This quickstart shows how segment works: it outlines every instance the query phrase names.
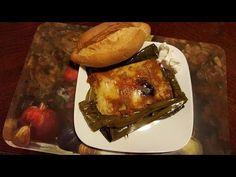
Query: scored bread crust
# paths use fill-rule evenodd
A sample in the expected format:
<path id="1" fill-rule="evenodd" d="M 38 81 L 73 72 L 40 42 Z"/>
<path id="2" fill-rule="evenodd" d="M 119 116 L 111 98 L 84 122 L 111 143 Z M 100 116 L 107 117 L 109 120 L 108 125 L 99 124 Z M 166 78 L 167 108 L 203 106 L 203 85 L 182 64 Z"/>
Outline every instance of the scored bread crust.
<path id="1" fill-rule="evenodd" d="M 79 64 L 84 66 L 97 67 L 103 67 L 113 65 L 125 60 L 129 58 L 137 52 L 142 46 L 144 42 L 146 37 L 150 34 L 150 26 L 144 23 L 132 22 L 121 23 L 119 22 L 107 22 L 99 25 L 87 31 L 81 35 L 77 48 L 75 48 L 71 56 L 71 60 Z"/>
<path id="2" fill-rule="evenodd" d="M 145 32 L 146 38 L 151 34 L 151 28 L 147 23 L 139 22 L 131 22 L 131 24 L 139 28 Z"/>

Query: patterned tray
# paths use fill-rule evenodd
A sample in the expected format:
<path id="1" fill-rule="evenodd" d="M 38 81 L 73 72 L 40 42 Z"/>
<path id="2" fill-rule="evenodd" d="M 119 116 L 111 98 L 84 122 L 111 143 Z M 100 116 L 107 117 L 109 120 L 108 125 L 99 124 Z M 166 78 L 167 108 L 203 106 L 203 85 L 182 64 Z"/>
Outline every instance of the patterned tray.
<path id="1" fill-rule="evenodd" d="M 44 23 L 38 27 L 26 59 L 25 64 L 7 115 L 3 130 L 3 136 L 7 144 L 14 147 L 56 154 L 113 154 L 115 153 L 92 148 L 87 146 L 80 141 L 75 134 L 73 122 L 73 114 L 74 100 L 76 81 L 75 77 L 78 66 L 69 61 L 69 57 L 71 52 L 76 45 L 78 38 L 89 27 L 60 23 Z M 206 43 L 189 41 L 158 36 L 153 36 L 152 41 L 165 42 L 175 46 L 181 50 L 187 58 L 190 69 L 193 91 L 194 113 L 194 125 L 192 137 L 187 145 L 178 151 L 163 154 L 230 154 L 229 134 L 227 114 L 226 59 L 224 50 L 217 45 Z M 41 121 L 45 119 L 50 121 Z M 36 127 L 33 130 L 32 126 Z"/>

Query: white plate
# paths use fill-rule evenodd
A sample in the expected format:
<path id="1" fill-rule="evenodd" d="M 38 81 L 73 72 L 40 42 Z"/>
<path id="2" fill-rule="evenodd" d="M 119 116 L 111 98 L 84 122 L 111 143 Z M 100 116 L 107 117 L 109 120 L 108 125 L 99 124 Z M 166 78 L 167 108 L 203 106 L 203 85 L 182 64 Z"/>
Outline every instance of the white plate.
<path id="1" fill-rule="evenodd" d="M 131 133 L 130 133 L 128 137 L 124 137 L 116 141 L 109 143 L 105 138 L 100 131 L 92 132 L 88 126 L 78 106 L 79 102 L 84 100 L 87 92 L 90 87 L 88 83 L 86 82 L 87 78 L 87 74 L 83 68 L 79 68 L 78 80 L 77 81 L 75 100 L 74 115 L 74 122 L 75 130 L 78 136 L 82 142 L 89 146 L 100 149 L 104 150 L 120 152 L 139 153 L 157 153 L 175 151 L 181 149 L 189 140 L 192 134 L 193 124 L 193 107 L 192 90 L 190 74 L 188 65 L 185 57 L 181 51 L 173 46 L 169 45 L 170 51 L 167 58 L 180 63 L 176 66 L 177 72 L 176 77 L 182 90 L 187 96 L 188 100 L 184 108 L 177 113 L 171 117 L 163 120 L 153 122 Z M 158 46 L 162 43 L 154 42 L 145 42 L 143 47 L 144 47 L 153 43 Z"/>

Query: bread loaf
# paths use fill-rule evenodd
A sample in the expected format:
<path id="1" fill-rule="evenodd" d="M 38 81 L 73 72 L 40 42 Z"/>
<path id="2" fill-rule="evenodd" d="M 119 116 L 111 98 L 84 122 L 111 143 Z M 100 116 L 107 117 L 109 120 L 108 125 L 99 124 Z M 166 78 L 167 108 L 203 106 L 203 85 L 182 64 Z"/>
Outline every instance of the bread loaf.
<path id="1" fill-rule="evenodd" d="M 149 25 L 145 23 L 137 22 L 106 22 L 98 25 L 90 29 L 81 35 L 79 40 L 78 45 L 74 50 L 71 55 L 71 60 L 74 62 L 84 66 L 96 67 L 96 68 L 108 66 L 116 64 L 129 58 L 137 52 L 142 46 L 147 36 L 150 34 L 151 30 Z"/>

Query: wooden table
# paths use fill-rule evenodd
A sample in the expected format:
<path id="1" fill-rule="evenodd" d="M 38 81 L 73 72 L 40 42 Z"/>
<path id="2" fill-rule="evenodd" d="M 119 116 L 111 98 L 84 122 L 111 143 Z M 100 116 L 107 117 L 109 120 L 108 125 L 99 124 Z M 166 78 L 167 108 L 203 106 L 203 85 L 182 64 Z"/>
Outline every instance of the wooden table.
<path id="1" fill-rule="evenodd" d="M 236 121 L 235 117 L 236 113 L 236 95 L 234 91 L 236 87 L 236 58 L 235 60 L 236 52 L 236 23 L 172 23 L 158 23 L 150 22 L 152 30 L 152 34 L 156 34 L 162 36 L 184 39 L 188 40 L 199 41 L 217 44 L 223 48 L 226 52 L 227 68 L 228 96 L 228 116 L 230 131 L 230 138 L 232 154 L 236 154 Z M 0 94 L 1 92 L 0 101 L 0 131 L 2 129 L 8 109 L 24 64 L 27 53 L 32 41 L 36 28 L 41 23 L 18 23 L 0 23 L 0 59 L 1 63 L 0 68 Z M 41 153 L 9 147 L 3 140 L 2 136 L 0 136 L 0 154 L 41 154 Z M 78 23 L 80 24 L 93 26 L 99 23 L 83 22 Z"/>

